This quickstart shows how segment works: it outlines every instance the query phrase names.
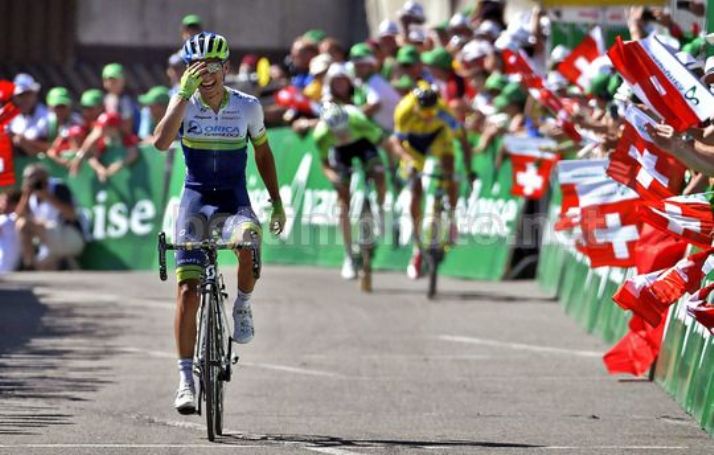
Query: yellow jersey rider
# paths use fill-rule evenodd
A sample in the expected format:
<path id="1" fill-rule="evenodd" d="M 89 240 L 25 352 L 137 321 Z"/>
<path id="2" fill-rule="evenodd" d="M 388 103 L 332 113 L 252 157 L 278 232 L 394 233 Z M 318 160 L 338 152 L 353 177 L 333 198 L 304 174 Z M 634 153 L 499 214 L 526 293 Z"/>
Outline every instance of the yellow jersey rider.
<path id="1" fill-rule="evenodd" d="M 407 270 L 409 277 L 415 279 L 421 276 L 422 257 L 421 250 L 421 232 L 423 188 L 418 173 L 423 171 L 427 157 L 432 157 L 439 161 L 441 171 L 446 179 L 446 188 L 449 199 L 450 239 L 454 241 L 456 234 L 456 227 L 454 211 L 457 203 L 457 187 L 453 178 L 454 166 L 453 142 L 455 133 L 459 127 L 458 122 L 440 99 L 434 88 L 426 82 L 420 81 L 415 89 L 404 97 L 395 109 L 395 130 L 390 139 L 393 149 L 400 160 L 400 172 L 407 180 L 411 194 L 410 213 L 413 225 L 413 236 L 415 248 Z"/>

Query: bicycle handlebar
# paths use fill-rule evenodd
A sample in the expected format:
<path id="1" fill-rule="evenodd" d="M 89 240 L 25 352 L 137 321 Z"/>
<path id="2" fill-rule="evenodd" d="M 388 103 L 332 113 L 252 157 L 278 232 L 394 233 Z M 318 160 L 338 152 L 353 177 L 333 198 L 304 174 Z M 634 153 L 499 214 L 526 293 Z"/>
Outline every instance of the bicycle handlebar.
<path id="1" fill-rule="evenodd" d="M 207 239 L 199 241 L 170 243 L 166 243 L 166 236 L 164 232 L 160 232 L 158 236 L 159 270 L 160 279 L 165 282 L 167 278 L 166 255 L 166 250 L 200 250 L 207 251 L 230 250 L 254 248 L 253 242 L 231 242 L 217 241 L 213 239 Z"/>

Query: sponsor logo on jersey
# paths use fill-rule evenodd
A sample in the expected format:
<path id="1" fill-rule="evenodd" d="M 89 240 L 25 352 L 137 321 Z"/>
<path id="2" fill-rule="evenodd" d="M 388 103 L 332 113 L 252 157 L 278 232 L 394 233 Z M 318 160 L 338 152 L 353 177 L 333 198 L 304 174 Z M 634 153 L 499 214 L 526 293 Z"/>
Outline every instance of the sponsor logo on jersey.
<path id="1" fill-rule="evenodd" d="M 203 132 L 202 128 L 198 122 L 194 120 L 190 120 L 188 124 L 187 133 L 187 134 L 198 135 L 202 134 Z"/>

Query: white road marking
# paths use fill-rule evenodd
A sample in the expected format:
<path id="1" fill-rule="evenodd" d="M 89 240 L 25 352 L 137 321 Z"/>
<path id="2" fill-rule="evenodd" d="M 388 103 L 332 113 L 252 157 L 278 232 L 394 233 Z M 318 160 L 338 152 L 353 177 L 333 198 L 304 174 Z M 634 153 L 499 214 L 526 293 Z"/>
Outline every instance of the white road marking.
<path id="1" fill-rule="evenodd" d="M 330 455 L 360 455 L 359 453 L 346 450 L 337 448 L 327 447 L 304 447 L 303 449 L 315 452 L 322 453 Z"/>
<path id="2" fill-rule="evenodd" d="M 101 449 L 130 448 L 130 449 L 153 448 L 207 448 L 216 449 L 221 448 L 232 449 L 265 448 L 265 445 L 244 445 L 222 444 L 212 444 L 208 443 L 202 444 L 172 444 L 150 443 L 143 444 L 137 443 L 108 443 L 104 444 L 100 443 L 78 443 L 76 444 L 0 444 L 0 448 L 5 448 L 46 449 L 86 449 L 90 448 Z"/>
<path id="3" fill-rule="evenodd" d="M 252 367 L 287 372 L 297 374 L 326 377 L 339 378 L 348 378 L 346 376 L 336 373 L 326 371 L 274 364 L 266 363 L 256 363 L 239 361 L 238 366 Z M 176 354 L 172 352 L 149 350 L 131 347 L 125 347 L 120 349 L 128 353 L 139 353 L 148 355 L 152 357 L 176 359 Z"/>
<path id="4" fill-rule="evenodd" d="M 691 448 L 687 446 L 547 446 L 543 447 L 537 447 L 534 449 L 549 450 L 602 450 L 604 451 L 621 450 L 687 450 Z"/>
<path id="5" fill-rule="evenodd" d="M 443 341 L 455 342 L 500 347 L 504 347 L 516 350 L 522 350 L 526 351 L 548 353 L 570 355 L 582 357 L 597 357 L 599 358 L 603 356 L 602 352 L 582 350 L 577 350 L 561 348 L 542 346 L 527 344 L 507 342 L 502 341 L 478 338 L 462 336 L 440 335 L 437 338 Z"/>

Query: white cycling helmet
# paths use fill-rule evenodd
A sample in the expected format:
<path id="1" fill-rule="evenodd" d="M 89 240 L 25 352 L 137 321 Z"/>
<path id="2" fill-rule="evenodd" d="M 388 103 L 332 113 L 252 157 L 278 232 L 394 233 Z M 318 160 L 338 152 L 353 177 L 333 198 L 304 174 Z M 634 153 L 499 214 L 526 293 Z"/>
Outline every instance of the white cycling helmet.
<path id="1" fill-rule="evenodd" d="M 183 60 L 187 65 L 195 61 L 214 58 L 222 61 L 226 61 L 230 54 L 228 43 L 225 37 L 215 33 L 203 31 L 192 36 L 186 40 L 181 52 L 181 56 Z"/>

